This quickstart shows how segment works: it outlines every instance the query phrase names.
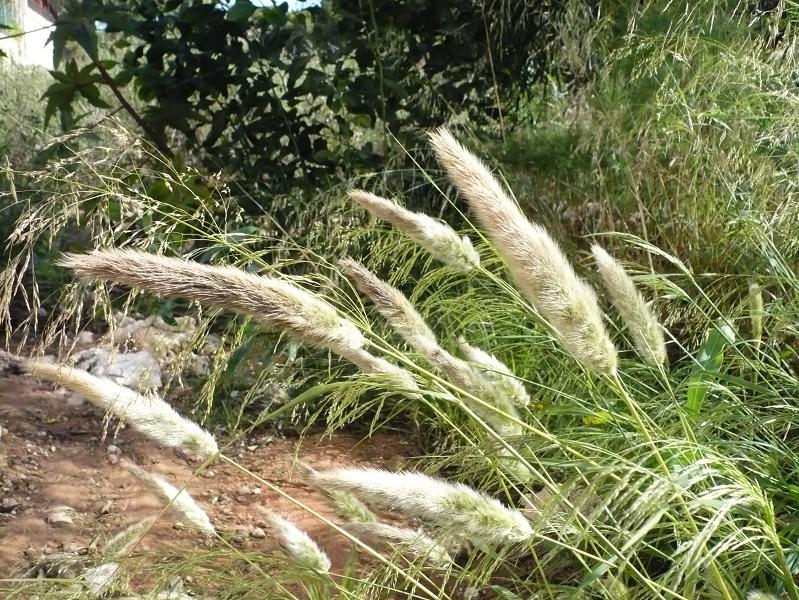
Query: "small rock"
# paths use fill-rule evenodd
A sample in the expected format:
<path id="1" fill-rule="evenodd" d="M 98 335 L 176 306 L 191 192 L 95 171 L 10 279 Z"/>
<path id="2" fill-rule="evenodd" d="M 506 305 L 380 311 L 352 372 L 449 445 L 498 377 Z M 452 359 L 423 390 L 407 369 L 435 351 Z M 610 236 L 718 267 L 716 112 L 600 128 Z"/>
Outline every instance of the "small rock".
<path id="1" fill-rule="evenodd" d="M 251 488 L 247 486 L 243 486 L 239 488 L 238 493 L 241 495 L 249 495 L 251 491 Z"/>
<path id="2" fill-rule="evenodd" d="M 99 514 L 104 515 L 110 513 L 113 505 L 113 501 L 109 499 L 104 502 L 99 510 Z"/>
<path id="3" fill-rule="evenodd" d="M 117 446 L 113 444 L 109 444 L 107 448 L 107 452 L 110 454 L 119 454 L 121 453 L 121 449 Z"/>
<path id="4" fill-rule="evenodd" d="M 251 537 L 255 538 L 256 539 L 262 539 L 266 537 L 266 534 L 264 530 L 260 527 L 254 527 L 250 533 Z"/>
<path id="5" fill-rule="evenodd" d="M 115 465 L 119 462 L 120 458 L 119 454 L 109 454 L 107 457 L 108 462 L 112 465 Z M 99 486 L 100 485 L 98 481 L 98 488 Z"/>
<path id="6" fill-rule="evenodd" d="M 212 478 L 216 475 L 214 471 L 210 469 L 208 469 L 201 474 L 205 478 Z"/>
<path id="7" fill-rule="evenodd" d="M 47 523 L 54 527 L 61 527 L 73 525 L 74 523 L 72 516 L 75 510 L 70 507 L 63 506 L 59 507 L 56 507 L 50 510 L 46 518 Z"/>
<path id="8" fill-rule="evenodd" d="M 20 501 L 16 498 L 12 497 L 4 497 L 0 503 L 0 512 L 7 512 L 11 511 L 16 508 L 20 505 Z"/>
<path id="9" fill-rule="evenodd" d="M 251 494 L 254 495 L 259 495 L 263 492 L 262 491 L 259 487 L 253 487 L 251 490 Z"/>

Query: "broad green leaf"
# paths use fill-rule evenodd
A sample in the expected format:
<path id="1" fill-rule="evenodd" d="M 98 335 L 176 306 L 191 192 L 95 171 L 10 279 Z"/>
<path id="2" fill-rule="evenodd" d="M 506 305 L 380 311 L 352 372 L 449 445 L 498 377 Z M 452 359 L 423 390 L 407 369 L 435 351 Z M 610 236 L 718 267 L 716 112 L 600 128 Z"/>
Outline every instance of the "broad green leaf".
<path id="1" fill-rule="evenodd" d="M 727 345 L 735 342 L 735 332 L 729 323 L 724 320 L 714 324 L 708 332 L 704 343 L 696 357 L 696 363 L 689 379 L 686 404 L 686 408 L 691 415 L 697 416 L 701 409 L 713 375 L 720 371 L 723 361 L 723 354 Z"/>
<path id="2" fill-rule="evenodd" d="M 225 18 L 229 21 L 236 22 L 242 22 L 248 20 L 252 15 L 256 9 L 250 0 L 237 0 L 237 2 L 229 9 Z"/>

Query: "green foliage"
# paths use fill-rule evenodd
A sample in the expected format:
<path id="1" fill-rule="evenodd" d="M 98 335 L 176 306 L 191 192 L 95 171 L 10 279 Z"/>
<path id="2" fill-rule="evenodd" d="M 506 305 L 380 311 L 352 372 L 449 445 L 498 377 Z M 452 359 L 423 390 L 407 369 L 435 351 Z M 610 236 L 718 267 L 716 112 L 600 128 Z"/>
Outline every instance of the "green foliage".
<path id="1" fill-rule="evenodd" d="M 790 11 L 755 9 L 750 5 L 720 1 L 707 3 L 670 2 L 667 11 L 656 3 L 603 5 L 602 18 L 595 20 L 584 10 L 567 11 L 558 29 L 563 42 L 564 71 L 576 71 L 581 64 L 593 67 L 576 85 L 551 85 L 549 99 L 532 101 L 527 111 L 536 122 L 513 133 L 500 153 L 505 171 L 528 211 L 570 237 L 588 236 L 599 230 L 625 231 L 644 238 L 673 255 L 686 258 L 697 273 L 768 274 L 773 270 L 760 233 L 768 229 L 792 261 L 796 255 L 792 223 L 796 213 L 797 146 L 795 134 L 799 109 L 795 87 L 797 68 Z"/>
<path id="2" fill-rule="evenodd" d="M 98 86 L 135 94 L 146 106 L 135 118 L 147 137 L 167 156 L 176 149 L 170 131 L 181 132 L 180 144 L 202 158 L 209 169 L 222 168 L 253 190 L 285 192 L 309 181 L 326 181 L 355 170 L 375 170 L 391 153 L 390 134 L 406 142 L 417 128 L 432 126 L 455 114 L 477 125 L 492 126 L 511 115 L 516 102 L 546 73 L 552 16 L 562 10 L 562 3 L 444 2 L 370 0 L 365 2 L 338 0 L 290 14 L 286 4 L 259 7 L 246 0 L 226 5 L 204 1 L 140 0 L 131 3 L 108 0 L 72 0 L 66 3 L 51 37 L 57 69 L 68 43 L 75 42 L 85 53 L 88 64 L 53 72 L 58 81 L 48 91 L 48 116 L 57 110 L 70 115 L 74 98 L 79 94 L 94 104 L 106 103 Z M 95 21 L 106 24 L 102 32 L 95 31 Z"/>

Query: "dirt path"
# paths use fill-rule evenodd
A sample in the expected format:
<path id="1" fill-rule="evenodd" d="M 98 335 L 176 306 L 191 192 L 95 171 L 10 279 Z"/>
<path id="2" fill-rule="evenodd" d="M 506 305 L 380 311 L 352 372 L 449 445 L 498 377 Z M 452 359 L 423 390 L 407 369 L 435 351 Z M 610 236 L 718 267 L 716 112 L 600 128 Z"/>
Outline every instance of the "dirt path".
<path id="1" fill-rule="evenodd" d="M 135 478 L 117 463 L 122 456 L 162 475 L 177 486 L 185 485 L 219 530 L 231 532 L 236 546 L 274 551 L 275 546 L 255 505 L 269 507 L 303 526 L 331 556 L 335 566 L 346 559 L 348 545 L 317 520 L 229 465 L 216 464 L 200 478 L 192 475 L 194 465 L 174 452 L 161 449 L 130 429 L 121 430 L 115 439 L 101 439 L 104 415 L 91 405 L 67 406 L 65 393 L 23 377 L 0 378 L 0 574 L 0 578 L 23 572 L 43 556 L 64 551 L 78 554 L 90 552 L 93 539 L 99 547 L 110 537 L 127 526 L 159 512 L 162 505 Z M 329 506 L 317 492 L 298 482 L 291 469 L 296 456 L 317 468 L 332 465 L 391 465 L 412 453 L 411 445 L 400 436 L 380 435 L 364 442 L 343 434 L 330 439 L 310 435 L 299 444 L 297 439 L 273 439 L 263 435 L 250 438 L 232 452 L 241 464 L 326 516 L 333 516 Z M 140 550 L 197 545 L 197 533 L 180 529 L 169 516 L 163 517 L 141 543 Z M 64 522 L 59 524 L 58 507 L 66 507 L 61 512 Z"/>

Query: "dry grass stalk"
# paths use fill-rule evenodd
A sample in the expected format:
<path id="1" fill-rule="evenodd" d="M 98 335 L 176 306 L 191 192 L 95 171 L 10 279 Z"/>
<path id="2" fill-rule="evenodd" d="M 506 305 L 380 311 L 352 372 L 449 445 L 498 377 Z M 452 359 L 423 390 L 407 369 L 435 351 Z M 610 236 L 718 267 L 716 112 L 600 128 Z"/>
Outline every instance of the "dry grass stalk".
<path id="1" fill-rule="evenodd" d="M 390 223 L 407 235 L 434 257 L 447 265 L 466 272 L 480 265 L 479 256 L 468 237 L 458 235 L 451 227 L 424 214 L 407 210 L 390 200 L 362 190 L 352 190 L 348 194 L 353 201 L 377 218 Z"/>
<path id="2" fill-rule="evenodd" d="M 629 275 L 621 265 L 602 248 L 598 244 L 594 244 L 591 249 L 605 289 L 631 335 L 635 346 L 642 359 L 648 364 L 656 367 L 665 364 L 667 359 L 663 330 L 657 319 L 648 306 Z"/>
<path id="3" fill-rule="evenodd" d="M 498 252 L 508 265 L 512 277 L 523 293 L 558 335 L 565 347 L 587 368 L 606 373 L 614 373 L 617 362 L 616 350 L 605 329 L 595 293 L 589 285 L 578 277 L 560 248 L 544 228 L 528 220 L 511 197 L 482 161 L 466 149 L 444 128 L 430 134 L 431 143 L 437 159 L 457 189 L 468 201 L 473 212 L 494 243 Z"/>

